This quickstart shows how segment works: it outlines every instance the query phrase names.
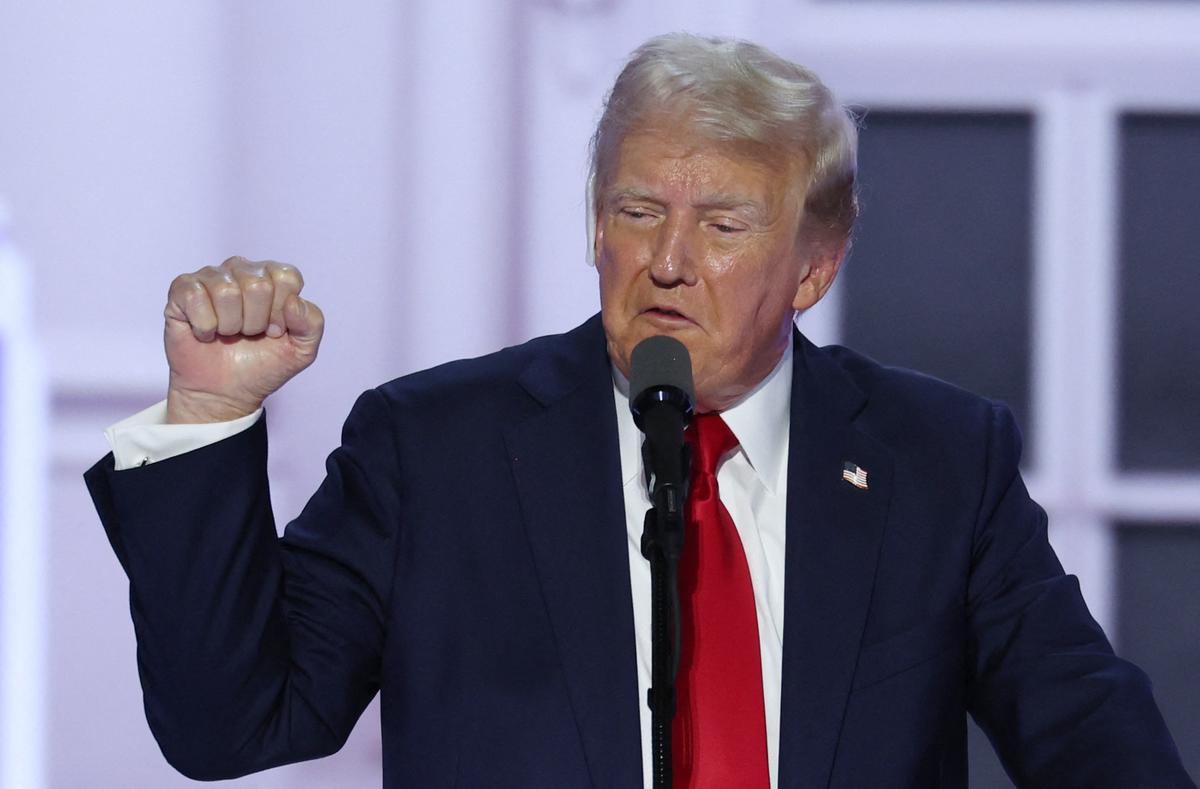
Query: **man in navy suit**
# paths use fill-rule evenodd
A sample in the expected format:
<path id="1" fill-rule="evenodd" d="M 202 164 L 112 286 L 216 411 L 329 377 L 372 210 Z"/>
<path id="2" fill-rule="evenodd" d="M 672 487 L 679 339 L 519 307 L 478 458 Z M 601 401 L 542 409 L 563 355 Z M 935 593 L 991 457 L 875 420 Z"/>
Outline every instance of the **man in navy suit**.
<path id="1" fill-rule="evenodd" d="M 299 272 L 282 264 L 235 259 L 176 279 L 168 296 L 166 346 L 171 372 L 167 401 L 110 431 L 115 451 L 86 476 L 112 545 L 129 576 L 148 720 L 171 764 L 193 778 L 223 778 L 336 751 L 375 692 L 381 692 L 386 786 L 633 787 L 648 774 L 648 574 L 637 545 L 647 501 L 628 398 L 631 350 L 649 335 L 672 335 L 691 352 L 698 412 L 719 415 L 736 440 L 714 474 L 743 557 L 757 638 L 736 644 L 733 652 L 755 655 L 755 764 L 721 764 L 720 745 L 688 757 L 717 762 L 719 779 L 692 776 L 691 786 L 866 787 L 965 787 L 965 713 L 974 715 L 1020 786 L 1191 787 L 1141 671 L 1116 657 L 1047 543 L 1045 514 L 1028 497 L 1018 471 L 1020 437 L 1006 408 L 918 374 L 880 366 L 843 348 L 817 349 L 794 330 L 793 319 L 825 295 L 839 270 L 854 221 L 855 125 L 813 74 L 753 44 L 672 35 L 641 46 L 616 82 L 594 140 L 590 201 L 602 312 L 572 331 L 393 381 L 361 395 L 328 462 L 328 478 L 278 541 L 267 494 L 264 399 L 315 359 L 324 321 L 317 306 L 301 298 Z M 193 424 L 181 442 L 153 424 Z"/>

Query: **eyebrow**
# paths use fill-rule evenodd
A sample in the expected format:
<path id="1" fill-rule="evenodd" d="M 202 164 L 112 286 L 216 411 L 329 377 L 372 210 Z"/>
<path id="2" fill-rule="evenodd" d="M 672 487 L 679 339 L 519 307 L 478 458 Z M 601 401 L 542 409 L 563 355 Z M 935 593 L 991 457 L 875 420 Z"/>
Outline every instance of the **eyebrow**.
<path id="1" fill-rule="evenodd" d="M 647 190 L 632 187 L 608 192 L 603 197 L 609 201 L 632 200 L 641 200 L 651 202 L 658 202 L 652 193 Z"/>

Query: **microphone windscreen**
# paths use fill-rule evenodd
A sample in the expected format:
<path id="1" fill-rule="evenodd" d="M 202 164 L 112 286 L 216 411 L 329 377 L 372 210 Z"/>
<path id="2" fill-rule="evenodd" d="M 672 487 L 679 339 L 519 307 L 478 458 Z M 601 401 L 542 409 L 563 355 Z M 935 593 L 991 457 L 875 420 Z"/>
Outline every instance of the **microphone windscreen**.
<path id="1" fill-rule="evenodd" d="M 694 402 L 695 394 L 690 355 L 686 347 L 679 341 L 671 337 L 659 335 L 646 338 L 635 347 L 630 357 L 630 393 L 632 401 L 636 401 L 643 392 L 652 387 L 671 386 L 681 390 L 687 395 L 689 403 Z"/>

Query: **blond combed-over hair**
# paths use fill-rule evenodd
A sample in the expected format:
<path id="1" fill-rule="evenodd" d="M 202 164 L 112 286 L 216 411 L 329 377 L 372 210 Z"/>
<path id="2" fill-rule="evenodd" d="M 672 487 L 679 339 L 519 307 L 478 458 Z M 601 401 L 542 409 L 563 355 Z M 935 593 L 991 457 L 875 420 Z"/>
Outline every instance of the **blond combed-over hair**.
<path id="1" fill-rule="evenodd" d="M 697 131 L 717 141 L 751 145 L 777 155 L 802 158 L 804 217 L 800 231 L 818 241 L 845 244 L 849 240 L 859 210 L 856 191 L 857 125 L 854 116 L 837 102 L 831 92 L 812 71 L 782 58 L 760 45 L 740 40 L 673 33 L 653 37 L 635 51 L 615 81 L 591 141 L 587 192 L 589 251 L 593 249 L 595 227 L 604 191 L 611 177 L 622 140 L 652 118 L 668 113 L 686 119 Z"/>

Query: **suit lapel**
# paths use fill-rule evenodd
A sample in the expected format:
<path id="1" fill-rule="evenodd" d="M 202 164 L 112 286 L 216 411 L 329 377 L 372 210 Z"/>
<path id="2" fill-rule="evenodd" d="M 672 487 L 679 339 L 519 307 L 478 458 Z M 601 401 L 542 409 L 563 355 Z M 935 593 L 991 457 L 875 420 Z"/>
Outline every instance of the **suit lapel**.
<path id="1" fill-rule="evenodd" d="M 506 431 L 506 439 L 532 553 L 565 676 L 565 682 L 594 786 L 638 786 L 642 780 L 635 641 L 616 419 L 608 361 L 600 322 L 596 317 L 567 337 L 568 353 L 541 357 L 521 376 L 522 385 L 544 406 L 537 414 Z"/>
<path id="2" fill-rule="evenodd" d="M 797 334 L 792 397 L 789 454 L 779 784 L 792 789 L 828 786 L 865 623 L 891 494 L 892 461 L 890 453 L 852 423 L 866 401 L 862 393 L 835 363 Z M 851 462 L 866 470 L 868 489 L 860 489 L 841 478 L 844 462 Z"/>
<path id="3" fill-rule="evenodd" d="M 534 563 L 540 579 L 584 753 L 594 786 L 637 786 L 641 784 L 640 722 L 628 560 L 616 420 L 602 330 L 597 317 L 568 336 L 566 353 L 541 357 L 522 375 L 521 382 L 543 408 L 505 433 Z M 839 367 L 798 335 L 793 379 L 788 478 L 784 645 L 781 706 L 779 786 L 791 789 L 828 786 L 866 619 L 891 492 L 891 453 L 852 423 L 866 399 Z M 868 489 L 858 489 L 840 477 L 847 460 L 868 471 Z"/>

